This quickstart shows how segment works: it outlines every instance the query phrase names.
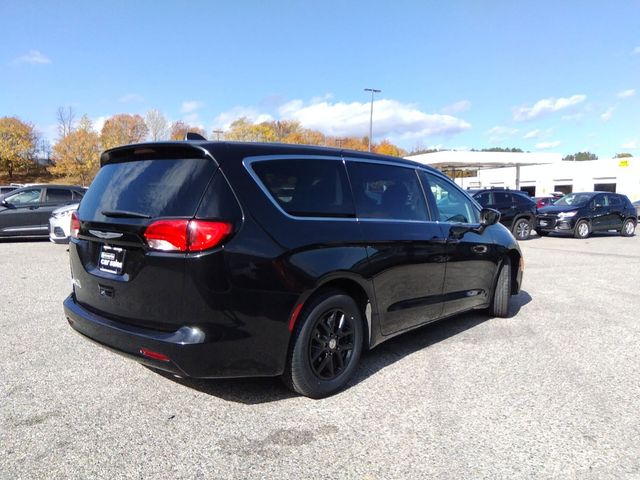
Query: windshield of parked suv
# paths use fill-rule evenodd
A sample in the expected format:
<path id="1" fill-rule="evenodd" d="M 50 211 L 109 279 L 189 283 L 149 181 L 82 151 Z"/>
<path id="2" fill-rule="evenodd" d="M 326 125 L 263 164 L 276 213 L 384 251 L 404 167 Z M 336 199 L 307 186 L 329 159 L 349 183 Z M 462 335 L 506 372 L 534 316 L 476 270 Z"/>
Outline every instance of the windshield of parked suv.
<path id="1" fill-rule="evenodd" d="M 553 203 L 554 206 L 581 206 L 589 202 L 593 195 L 584 193 L 572 193 L 565 196 Z"/>
<path id="2" fill-rule="evenodd" d="M 108 164 L 102 167 L 80 204 L 79 215 L 82 220 L 104 220 L 103 212 L 126 212 L 138 214 L 143 218 L 193 216 L 208 183 L 217 167 L 208 159 L 155 159 Z"/>

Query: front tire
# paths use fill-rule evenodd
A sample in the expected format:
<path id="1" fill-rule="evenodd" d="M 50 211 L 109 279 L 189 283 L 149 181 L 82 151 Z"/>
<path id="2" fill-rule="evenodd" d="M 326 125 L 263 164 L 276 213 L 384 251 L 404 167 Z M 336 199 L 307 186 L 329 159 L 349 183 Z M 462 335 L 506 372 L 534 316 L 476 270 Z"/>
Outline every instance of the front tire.
<path id="1" fill-rule="evenodd" d="M 634 235 L 636 226 L 635 222 L 631 219 L 627 219 L 622 226 L 621 235 L 626 237 L 630 237 Z"/>
<path id="2" fill-rule="evenodd" d="M 528 239 L 531 233 L 532 228 L 531 227 L 531 222 L 525 218 L 521 218 L 516 221 L 512 228 L 513 233 L 517 240 L 524 240 Z"/>
<path id="3" fill-rule="evenodd" d="M 321 398 L 329 395 L 344 387 L 355 371 L 362 351 L 364 332 L 361 313 L 355 301 L 349 296 L 338 290 L 328 290 L 309 300 L 302 311 L 293 335 L 293 341 L 283 379 L 284 383 L 292 390 L 302 395 L 313 398 Z"/>
<path id="4" fill-rule="evenodd" d="M 589 223 L 585 220 L 580 220 L 575 227 L 574 234 L 575 238 L 581 239 L 585 239 L 589 237 L 591 233 L 591 229 Z"/>
<path id="5" fill-rule="evenodd" d="M 511 295 L 511 266 L 509 258 L 505 258 L 499 274 L 493 296 L 492 302 L 490 308 L 490 312 L 494 317 L 508 318 L 509 306 Z"/>

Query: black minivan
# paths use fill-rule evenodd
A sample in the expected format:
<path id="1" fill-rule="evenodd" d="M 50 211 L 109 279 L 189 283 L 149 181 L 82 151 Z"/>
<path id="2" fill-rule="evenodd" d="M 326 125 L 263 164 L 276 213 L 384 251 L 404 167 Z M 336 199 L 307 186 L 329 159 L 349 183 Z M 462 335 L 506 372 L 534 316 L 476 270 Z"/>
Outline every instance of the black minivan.
<path id="1" fill-rule="evenodd" d="M 499 212 L 482 208 L 445 176 L 432 168 L 397 158 L 337 149 L 291 145 L 187 141 L 124 146 L 102 153 L 100 171 L 73 217 L 70 252 L 73 292 L 64 302 L 66 316 L 73 329 L 101 344 L 142 363 L 181 376 L 204 378 L 251 376 L 281 376 L 290 388 L 309 397 L 323 397 L 344 386 L 355 370 L 361 352 L 405 331 L 471 309 L 488 309 L 495 316 L 507 316 L 510 296 L 520 290 L 523 266 L 521 252 L 512 234 L 498 222 Z"/>

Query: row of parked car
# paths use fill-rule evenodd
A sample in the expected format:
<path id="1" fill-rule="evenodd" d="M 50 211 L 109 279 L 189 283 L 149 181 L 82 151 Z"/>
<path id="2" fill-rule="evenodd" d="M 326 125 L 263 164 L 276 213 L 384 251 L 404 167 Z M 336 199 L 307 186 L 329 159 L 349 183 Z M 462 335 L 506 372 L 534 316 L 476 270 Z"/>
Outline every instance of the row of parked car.
<path id="1" fill-rule="evenodd" d="M 48 237 L 55 243 L 68 243 L 69 236 L 71 213 L 76 210 L 87 189 L 81 186 L 48 184 L 30 184 L 22 186 L 18 185 L 0 186 L 0 238 L 13 237 Z"/>
<path id="2" fill-rule="evenodd" d="M 500 211 L 502 224 L 509 228 L 518 240 L 527 240 L 534 230 L 540 236 L 545 236 L 551 233 L 569 234 L 582 239 L 589 237 L 591 233 L 614 230 L 627 237 L 634 234 L 640 212 L 640 200 L 633 205 L 626 195 L 608 192 L 587 192 L 571 193 L 563 196 L 559 195 L 531 198 L 526 192 L 499 188 L 468 191 L 482 206 Z"/>

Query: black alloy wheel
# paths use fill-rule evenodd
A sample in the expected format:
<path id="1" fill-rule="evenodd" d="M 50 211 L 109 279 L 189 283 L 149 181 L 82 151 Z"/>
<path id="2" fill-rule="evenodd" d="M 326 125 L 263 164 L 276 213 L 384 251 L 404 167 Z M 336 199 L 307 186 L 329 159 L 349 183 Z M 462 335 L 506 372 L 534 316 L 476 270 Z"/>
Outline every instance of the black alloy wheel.
<path id="1" fill-rule="evenodd" d="M 285 371 L 282 378 L 286 385 L 297 393 L 313 398 L 325 397 L 343 387 L 355 371 L 363 346 L 364 331 L 361 311 L 353 298 L 341 291 L 332 289 L 321 292 L 308 300 L 300 313 L 292 338 L 292 343 Z"/>
<path id="2" fill-rule="evenodd" d="M 354 345 L 354 336 L 353 319 L 340 309 L 334 309 L 327 312 L 317 320 L 315 327 L 310 339 L 309 350 L 309 360 L 313 371 L 321 380 L 332 380 L 341 374 L 349 363 L 353 355 Z"/>

